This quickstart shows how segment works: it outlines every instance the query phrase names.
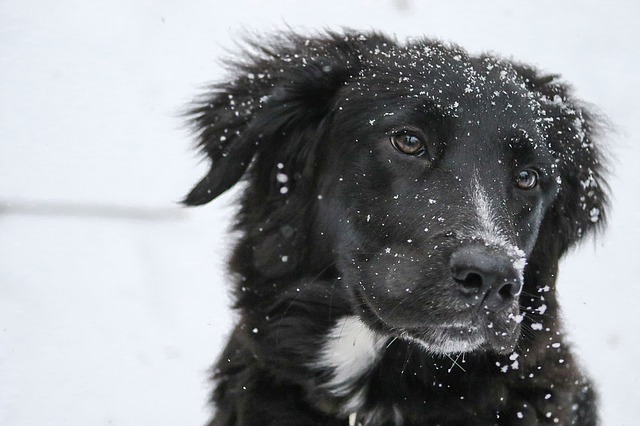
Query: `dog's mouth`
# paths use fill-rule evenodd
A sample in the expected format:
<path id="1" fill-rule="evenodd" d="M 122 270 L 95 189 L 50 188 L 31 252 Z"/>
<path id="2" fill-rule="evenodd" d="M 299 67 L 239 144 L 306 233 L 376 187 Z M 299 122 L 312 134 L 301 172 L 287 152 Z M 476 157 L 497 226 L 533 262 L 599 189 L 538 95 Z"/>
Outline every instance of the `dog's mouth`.
<path id="1" fill-rule="evenodd" d="M 409 327 L 401 324 L 391 324 L 382 317 L 366 300 L 362 295 L 358 294 L 359 306 L 358 313 L 363 322 L 376 331 L 393 339 L 401 339 L 416 344 L 429 353 L 446 355 L 451 354 L 467 353 L 477 351 L 489 351 L 501 354 L 508 354 L 514 351 L 520 335 L 520 323 L 523 318 L 519 316 L 517 302 L 509 309 L 499 313 L 484 311 L 479 311 L 474 314 L 466 315 L 464 319 L 446 322 L 425 322 L 424 325 L 416 326 L 414 321 Z"/>
<path id="2" fill-rule="evenodd" d="M 519 325 L 514 321 L 508 321 L 498 328 L 494 323 L 479 322 L 466 325 L 427 325 L 421 329 L 410 329 L 399 331 L 398 337 L 418 344 L 428 352 L 437 354 L 467 353 L 477 351 L 491 351 L 502 354 L 512 353 L 515 348 L 519 335 Z"/>
<path id="3" fill-rule="evenodd" d="M 443 354 L 456 353 L 466 353 L 471 352 L 481 347 L 486 341 L 485 335 L 480 328 L 474 325 L 463 326 L 453 325 L 443 325 L 439 326 L 427 326 L 423 329 L 419 329 L 404 330 L 399 332 L 399 337 L 418 344 L 431 353 Z"/>

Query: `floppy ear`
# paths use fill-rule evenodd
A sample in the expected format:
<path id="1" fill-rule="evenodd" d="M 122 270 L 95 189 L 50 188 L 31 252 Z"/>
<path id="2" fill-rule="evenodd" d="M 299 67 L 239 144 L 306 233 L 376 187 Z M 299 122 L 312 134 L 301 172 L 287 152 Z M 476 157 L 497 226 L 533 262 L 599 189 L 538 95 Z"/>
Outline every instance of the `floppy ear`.
<path id="1" fill-rule="evenodd" d="M 559 189 L 555 201 L 543 218 L 536 243 L 525 268 L 525 292 L 536 297 L 522 299 L 527 308 L 526 324 L 543 324 L 546 330 L 557 330 L 559 326 L 558 304 L 554 290 L 560 258 L 573 246 L 603 226 L 605 221 L 607 201 L 603 159 L 598 142 L 600 122 L 585 106 L 573 98 L 568 87 L 560 82 L 556 75 L 543 75 L 533 68 L 517 65 L 516 68 L 539 103 L 543 113 L 543 125 L 549 148 L 554 156 L 559 176 Z M 538 351 L 544 352 L 548 343 L 544 340 L 533 340 L 539 342 Z"/>
<path id="2" fill-rule="evenodd" d="M 325 38 L 305 39 L 293 33 L 275 38 L 270 46 L 257 41 L 247 41 L 249 52 L 244 61 L 230 62 L 230 67 L 235 76 L 230 83 L 214 85 L 187 114 L 197 134 L 198 146 L 211 162 L 211 167 L 208 173 L 191 191 L 184 200 L 184 204 L 193 206 L 207 203 L 231 187 L 240 180 L 258 152 L 287 145 L 290 139 L 300 136 L 300 131 L 309 132 L 329 111 L 331 100 L 335 93 L 357 67 L 358 59 L 354 52 L 355 37 L 331 35 Z"/>
<path id="3" fill-rule="evenodd" d="M 236 227 L 244 230 L 244 237 L 236 250 L 232 264 L 252 264 L 260 274 L 270 277 L 283 276 L 296 268 L 306 258 L 308 228 L 311 217 L 309 209 L 316 200 L 313 194 L 319 143 L 324 142 L 323 133 L 330 121 L 336 95 L 344 84 L 360 71 L 362 47 L 387 41 L 378 36 L 328 34 L 324 37 L 306 39 L 294 34 L 284 34 L 266 47 L 263 43 L 249 42 L 252 52 L 244 62 L 231 65 L 236 77 L 231 83 L 214 86 L 191 112 L 192 121 L 198 131 L 199 145 L 211 162 L 211 170 L 192 190 L 184 200 L 186 205 L 200 205 L 210 201 L 231 187 L 244 176 L 249 183 L 244 191 Z"/>
<path id="4" fill-rule="evenodd" d="M 604 158 L 599 143 L 603 125 L 601 120 L 582 103 L 572 96 L 570 88 L 558 80 L 556 75 L 542 75 L 532 68 L 517 65 L 516 70 L 524 77 L 527 84 L 537 97 L 544 112 L 544 125 L 549 146 L 556 160 L 560 178 L 558 195 L 543 223 L 540 235 L 555 235 L 558 240 L 556 245 L 559 257 L 587 236 L 602 228 L 605 223 L 607 202 Z"/>

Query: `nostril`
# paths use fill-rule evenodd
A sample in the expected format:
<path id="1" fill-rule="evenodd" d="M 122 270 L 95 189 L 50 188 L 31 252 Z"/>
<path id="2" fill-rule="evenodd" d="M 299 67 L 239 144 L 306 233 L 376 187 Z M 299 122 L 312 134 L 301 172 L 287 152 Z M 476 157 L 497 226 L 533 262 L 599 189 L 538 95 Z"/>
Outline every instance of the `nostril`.
<path id="1" fill-rule="evenodd" d="M 514 290 L 514 285 L 511 283 L 507 283 L 502 286 L 498 291 L 499 296 L 506 300 L 510 299 L 514 297 L 516 293 Z"/>
<path id="2" fill-rule="evenodd" d="M 502 298 L 506 300 L 511 299 L 517 296 L 520 292 L 522 288 L 522 284 L 519 282 L 506 282 L 499 288 L 498 293 Z"/>
<path id="3" fill-rule="evenodd" d="M 460 284 L 466 289 L 473 290 L 481 290 L 483 286 L 483 280 L 481 275 L 473 272 L 469 272 L 463 279 L 456 278 L 456 281 Z"/>
<path id="4" fill-rule="evenodd" d="M 494 311 L 503 308 L 512 302 L 518 295 L 522 286 L 519 282 L 513 281 L 508 281 L 499 285 L 495 285 L 488 289 L 483 302 L 482 305 L 485 309 Z"/>

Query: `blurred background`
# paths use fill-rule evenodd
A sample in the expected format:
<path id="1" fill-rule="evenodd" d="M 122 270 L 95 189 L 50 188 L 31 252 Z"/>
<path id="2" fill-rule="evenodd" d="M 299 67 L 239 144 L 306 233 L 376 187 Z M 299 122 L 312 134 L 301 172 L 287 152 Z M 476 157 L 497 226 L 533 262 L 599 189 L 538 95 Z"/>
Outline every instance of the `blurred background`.
<path id="1" fill-rule="evenodd" d="M 219 60 L 234 51 L 234 41 L 247 31 L 263 33 L 290 27 L 303 32 L 346 27 L 382 30 L 401 38 L 425 35 L 458 43 L 474 53 L 491 51 L 561 73 L 581 98 L 598 106 L 616 128 L 605 143 L 616 159 L 611 165 L 613 202 L 608 233 L 583 245 L 563 262 L 559 285 L 567 330 L 581 360 L 600 387 L 604 425 L 637 425 L 640 411 L 640 375 L 635 364 L 640 356 L 640 288 L 635 267 L 640 264 L 640 192 L 638 188 L 640 100 L 640 3 L 633 1 L 510 1 L 326 0 L 319 2 L 239 0 L 230 1 L 125 0 L 59 1 L 1 0 L 0 5 L 0 425 L 200 425 L 209 417 L 207 374 L 235 317 L 230 310 L 224 263 L 234 239 L 227 231 L 236 195 L 232 192 L 199 209 L 181 209 L 177 202 L 205 171 L 178 113 L 204 85 L 226 77 Z"/>

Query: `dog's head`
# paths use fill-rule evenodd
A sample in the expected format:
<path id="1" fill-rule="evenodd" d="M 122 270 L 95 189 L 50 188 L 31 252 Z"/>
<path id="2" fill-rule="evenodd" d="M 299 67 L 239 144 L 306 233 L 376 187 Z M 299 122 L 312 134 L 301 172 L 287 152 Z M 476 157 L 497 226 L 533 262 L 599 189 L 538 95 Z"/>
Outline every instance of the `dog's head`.
<path id="1" fill-rule="evenodd" d="M 425 40 L 402 45 L 379 35 L 333 35 L 311 39 L 291 35 L 269 48 L 253 44 L 257 52 L 247 62 L 235 65 L 238 73 L 233 83 L 217 86 L 193 112 L 202 147 L 212 161 L 211 171 L 184 200 L 191 205 L 206 203 L 236 183 L 244 175 L 248 180 L 238 226 L 245 234 L 241 243 L 245 270 L 268 277 L 311 275 L 334 266 L 354 312 L 370 327 L 382 333 L 416 341 L 431 352 L 512 351 L 524 316 L 544 315 L 539 293 L 552 289 L 559 257 L 603 222 L 605 201 L 599 152 L 594 144 L 595 120 L 558 80 L 525 66 L 487 56 L 471 57 L 460 49 Z"/>

